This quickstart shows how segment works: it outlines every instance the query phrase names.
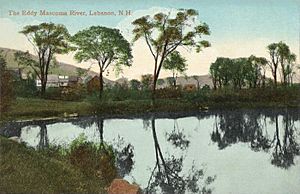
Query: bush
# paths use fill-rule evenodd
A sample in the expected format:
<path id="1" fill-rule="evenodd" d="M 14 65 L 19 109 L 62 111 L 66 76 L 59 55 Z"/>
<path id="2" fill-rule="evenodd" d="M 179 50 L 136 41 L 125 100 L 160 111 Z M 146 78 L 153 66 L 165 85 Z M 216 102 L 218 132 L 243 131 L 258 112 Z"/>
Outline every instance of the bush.
<path id="1" fill-rule="evenodd" d="M 161 99 L 165 99 L 170 98 L 168 99 L 180 98 L 182 97 L 182 93 L 180 87 L 179 89 L 169 88 L 165 88 L 161 89 L 157 89 L 156 92 L 156 98 Z"/>
<path id="2" fill-rule="evenodd" d="M 16 80 L 14 83 L 14 91 L 16 95 L 16 96 L 21 97 L 36 97 L 38 93 L 38 90 L 35 83 L 35 80 L 31 79 L 27 79 L 29 80 Z"/>
<path id="3" fill-rule="evenodd" d="M 98 177 L 103 181 L 105 185 L 109 185 L 113 179 L 117 176 L 117 169 L 115 165 L 115 158 L 114 153 L 112 147 L 104 143 L 97 145 L 91 142 L 88 142 L 85 136 L 81 135 L 73 141 L 67 153 L 67 157 L 72 165 L 77 167 L 82 170 L 82 172 L 88 175 L 92 174 Z"/>
<path id="4" fill-rule="evenodd" d="M 63 87 L 56 87 L 58 88 L 51 87 L 47 88 L 45 98 L 48 99 L 54 100 L 73 101 L 77 101 L 81 100 L 85 98 L 87 94 L 86 89 L 81 85 L 73 85 L 75 86 Z"/>
<path id="5" fill-rule="evenodd" d="M 1 116 L 1 112 L 5 112 L 7 111 L 15 96 L 13 90 L 13 82 L 12 75 L 7 71 L 6 66 L 6 62 L 4 58 L 2 56 L 0 51 L 0 114 Z"/>

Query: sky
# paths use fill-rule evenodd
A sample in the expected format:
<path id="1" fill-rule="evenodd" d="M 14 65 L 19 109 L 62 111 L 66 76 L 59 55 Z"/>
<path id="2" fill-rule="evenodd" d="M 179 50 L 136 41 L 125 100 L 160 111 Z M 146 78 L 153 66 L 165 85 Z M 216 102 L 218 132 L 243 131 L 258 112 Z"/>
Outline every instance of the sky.
<path id="1" fill-rule="evenodd" d="M 72 35 L 78 31 L 93 25 L 97 25 L 120 29 L 124 37 L 131 42 L 132 35 L 131 33 L 132 27 L 131 22 L 135 19 L 144 15 L 152 15 L 158 12 L 166 12 L 173 11 L 180 8 L 191 8 L 196 9 L 199 13 L 198 21 L 208 23 L 212 35 L 202 38 L 210 41 L 212 46 L 199 53 L 182 49 L 178 49 L 188 61 L 187 75 L 203 75 L 208 74 L 210 64 L 215 61 L 217 57 L 247 57 L 253 54 L 257 56 L 263 56 L 268 58 L 267 45 L 274 42 L 283 41 L 287 43 L 295 54 L 299 57 L 300 37 L 300 0 L 184 0 L 167 0 L 163 1 L 155 0 L 148 1 L 136 0 L 0 0 L 0 47 L 3 47 L 33 52 L 34 51 L 24 35 L 17 33 L 26 25 L 37 24 L 43 22 L 50 22 L 64 24 Z M 132 48 L 134 57 L 132 67 L 124 69 L 122 74 L 117 76 L 110 70 L 108 77 L 113 80 L 123 76 L 130 78 L 140 78 L 141 74 L 153 73 L 153 60 L 145 42 L 141 40 L 135 43 Z M 9 15 L 9 11 L 23 12 L 23 10 L 28 11 L 38 11 L 42 10 L 51 11 L 68 11 L 72 10 L 89 12 L 90 11 L 113 11 L 117 13 L 120 10 L 129 11 L 133 14 L 129 16 L 31 16 L 17 16 Z M 97 65 L 89 62 L 80 64 L 73 59 L 74 53 L 61 56 L 56 56 L 59 61 L 66 62 L 81 67 L 87 68 L 91 66 L 92 70 L 99 72 Z M 160 76 L 169 76 L 171 72 L 163 71 Z"/>

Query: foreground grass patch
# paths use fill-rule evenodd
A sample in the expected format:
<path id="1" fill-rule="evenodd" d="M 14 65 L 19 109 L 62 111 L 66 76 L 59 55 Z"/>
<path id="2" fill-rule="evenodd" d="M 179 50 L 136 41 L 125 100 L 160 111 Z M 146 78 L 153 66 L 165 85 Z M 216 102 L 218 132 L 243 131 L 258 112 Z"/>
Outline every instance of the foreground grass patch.
<path id="1" fill-rule="evenodd" d="M 28 148 L 24 145 L 21 145 L 5 138 L 1 137 L 0 138 L 0 191 L 6 193 L 104 193 L 103 187 L 97 178 L 92 176 L 91 177 L 84 174 L 78 169 L 67 163 L 48 157 L 37 152 L 34 149 Z"/>

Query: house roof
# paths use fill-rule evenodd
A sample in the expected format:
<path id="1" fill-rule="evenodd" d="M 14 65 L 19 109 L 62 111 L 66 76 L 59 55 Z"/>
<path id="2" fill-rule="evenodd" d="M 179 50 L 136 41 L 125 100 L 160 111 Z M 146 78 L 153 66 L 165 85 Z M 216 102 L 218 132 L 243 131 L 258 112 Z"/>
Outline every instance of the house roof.
<path id="1" fill-rule="evenodd" d="M 58 82 L 59 80 L 59 79 L 58 75 L 51 74 L 47 76 L 47 82 Z"/>

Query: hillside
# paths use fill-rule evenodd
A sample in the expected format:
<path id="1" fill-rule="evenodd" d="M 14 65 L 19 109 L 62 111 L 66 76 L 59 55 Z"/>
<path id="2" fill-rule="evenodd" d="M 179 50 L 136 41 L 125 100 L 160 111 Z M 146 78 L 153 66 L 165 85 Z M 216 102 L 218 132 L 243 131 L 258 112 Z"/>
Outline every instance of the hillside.
<path id="1" fill-rule="evenodd" d="M 77 67 L 73 65 L 64 63 L 62 62 L 57 62 L 59 63 L 55 66 L 52 66 L 49 71 L 49 74 L 65 75 L 72 76 L 76 76 L 77 74 L 77 70 L 76 72 Z M 0 46 L 0 53 L 1 51 L 4 53 L 2 53 L 5 58 L 7 62 L 7 66 L 9 69 L 13 69 L 18 68 L 18 64 L 17 63 L 14 59 L 14 53 L 18 51 L 17 50 L 5 48 L 1 48 Z M 22 72 L 26 74 L 27 72 L 31 70 L 29 67 L 22 67 Z M 88 71 L 88 75 L 93 77 L 94 76 L 98 75 L 99 74 L 93 71 Z M 114 83 L 113 81 L 108 79 L 104 78 L 104 82 L 112 84 Z M 33 55 L 32 56 L 32 57 L 37 59 L 37 57 Z"/>
<path id="2" fill-rule="evenodd" d="M 54 66 L 53 65 L 50 69 L 49 74 L 66 75 L 71 76 L 75 76 L 77 73 L 76 68 L 77 70 L 77 67 L 73 65 L 64 63 L 62 62 L 58 62 L 58 65 Z M 18 64 L 17 63 L 14 59 L 14 53 L 18 51 L 17 50 L 5 48 L 0 47 L 0 51 L 4 51 L 2 53 L 5 58 L 6 59 L 8 68 L 11 69 L 18 68 Z M 180 85 L 193 84 L 197 85 L 197 81 L 192 76 L 184 77 L 183 76 L 177 78 L 177 83 Z M 210 75 L 204 75 L 200 76 L 196 76 L 199 81 L 201 87 L 202 86 L 206 84 L 210 86 L 212 86 L 212 82 L 210 77 L 208 76 Z M 22 68 L 23 73 L 27 73 L 31 69 L 29 67 L 26 67 Z M 98 75 L 96 72 L 92 71 L 88 71 L 88 75 L 92 76 Z M 114 81 L 104 78 L 104 82 L 109 83 L 113 85 Z M 162 78 L 166 81 L 163 85 L 157 87 L 164 87 L 168 86 L 168 83 L 166 78 Z M 123 82 L 125 78 L 121 78 L 118 80 L 115 81 L 117 82 Z M 36 56 L 32 55 L 33 58 L 37 58 Z"/>

